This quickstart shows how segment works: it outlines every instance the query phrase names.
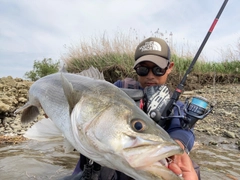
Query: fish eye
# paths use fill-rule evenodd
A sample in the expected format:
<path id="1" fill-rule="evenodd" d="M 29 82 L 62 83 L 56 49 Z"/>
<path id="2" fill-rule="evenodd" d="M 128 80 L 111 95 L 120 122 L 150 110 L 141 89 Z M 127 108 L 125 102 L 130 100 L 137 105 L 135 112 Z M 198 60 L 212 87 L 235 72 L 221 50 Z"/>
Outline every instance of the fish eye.
<path id="1" fill-rule="evenodd" d="M 140 132 L 145 130 L 146 128 L 146 127 L 145 123 L 141 120 L 136 119 L 132 121 L 131 124 L 132 128 L 136 131 L 140 131 Z"/>

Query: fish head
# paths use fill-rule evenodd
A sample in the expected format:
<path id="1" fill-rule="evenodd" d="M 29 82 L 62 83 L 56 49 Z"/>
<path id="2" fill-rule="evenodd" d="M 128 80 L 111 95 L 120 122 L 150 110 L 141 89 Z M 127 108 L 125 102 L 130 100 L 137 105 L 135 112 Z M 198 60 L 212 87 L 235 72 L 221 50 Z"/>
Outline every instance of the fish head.
<path id="1" fill-rule="evenodd" d="M 121 93 L 112 95 L 112 92 L 105 92 L 104 96 L 98 96 L 87 93 L 83 96 L 73 109 L 71 117 L 71 121 L 73 129 L 73 134 L 78 145 L 77 150 L 86 156 L 104 166 L 124 172 L 133 178 L 137 178 L 140 176 L 155 179 L 166 179 L 175 177 L 174 173 L 167 168 L 167 158 L 176 154 L 181 154 L 183 151 L 175 141 L 171 139 L 167 132 L 158 125 L 149 117 L 126 95 Z"/>

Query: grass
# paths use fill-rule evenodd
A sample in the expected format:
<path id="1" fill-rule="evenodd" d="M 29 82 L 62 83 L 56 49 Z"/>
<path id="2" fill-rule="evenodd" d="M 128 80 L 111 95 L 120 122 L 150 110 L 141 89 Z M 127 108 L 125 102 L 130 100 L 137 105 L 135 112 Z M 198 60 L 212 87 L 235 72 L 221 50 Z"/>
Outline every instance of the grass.
<path id="1" fill-rule="evenodd" d="M 69 52 L 67 56 L 63 57 L 63 59 L 67 66 L 69 72 L 77 73 L 92 66 L 97 67 L 101 72 L 112 67 L 118 67 L 125 70 L 125 74 L 133 74 L 134 72 L 132 68 L 133 64 L 134 54 L 135 49 L 137 45 L 140 41 L 136 38 L 129 35 L 125 35 L 122 33 L 117 33 L 114 38 L 109 38 L 105 33 L 99 38 L 92 38 L 89 42 L 81 41 L 78 46 L 73 46 L 69 48 Z"/>
<path id="2" fill-rule="evenodd" d="M 69 48 L 69 52 L 66 56 L 62 58 L 67 65 L 69 72 L 77 73 L 92 66 L 97 67 L 100 71 L 104 71 L 110 68 L 115 67 L 120 67 L 115 69 L 117 72 L 120 68 L 119 77 L 127 76 L 132 77 L 136 74 L 132 68 L 134 63 L 134 55 L 135 49 L 139 42 L 143 40 L 145 37 L 140 38 L 135 35 L 131 33 L 125 34 L 117 32 L 114 37 L 111 38 L 105 33 L 99 37 L 92 38 L 90 41 L 81 41 L 78 46 L 73 46 Z M 240 49 L 240 40 L 234 51 L 228 50 L 228 54 L 226 54 L 224 58 L 226 60 L 219 62 L 207 62 L 201 59 L 197 61 L 193 68 L 192 72 L 199 73 L 207 73 L 236 74 L 240 74 L 240 63 L 239 59 Z M 186 56 L 184 54 L 178 55 L 174 49 L 173 45 L 171 44 L 172 38 L 172 34 L 166 38 L 163 33 L 156 32 L 151 36 L 159 37 L 165 39 L 168 43 L 173 53 L 171 59 L 175 64 L 174 71 L 181 74 L 185 73 L 191 62 L 193 58 L 188 52 Z M 124 69 L 123 75 L 121 74 Z"/>

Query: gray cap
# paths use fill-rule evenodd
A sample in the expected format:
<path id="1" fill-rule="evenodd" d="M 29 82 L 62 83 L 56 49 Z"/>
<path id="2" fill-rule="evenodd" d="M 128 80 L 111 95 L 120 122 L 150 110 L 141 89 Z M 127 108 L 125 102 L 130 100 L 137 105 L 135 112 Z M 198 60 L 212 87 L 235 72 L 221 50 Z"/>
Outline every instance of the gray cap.
<path id="1" fill-rule="evenodd" d="M 170 60 L 171 54 L 170 49 L 166 42 L 159 38 L 151 37 L 147 39 L 146 39 L 139 44 L 136 49 L 135 54 L 135 60 L 134 67 L 135 69 L 136 65 L 140 63 L 145 61 L 149 61 L 154 63 L 160 67 L 162 68 L 166 68 Z"/>

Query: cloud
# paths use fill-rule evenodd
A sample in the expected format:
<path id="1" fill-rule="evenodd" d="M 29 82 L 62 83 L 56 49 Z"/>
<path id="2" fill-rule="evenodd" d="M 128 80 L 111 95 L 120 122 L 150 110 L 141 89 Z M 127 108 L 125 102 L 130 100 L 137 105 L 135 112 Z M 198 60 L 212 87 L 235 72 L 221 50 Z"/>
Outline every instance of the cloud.
<path id="1" fill-rule="evenodd" d="M 0 34 L 0 66 L 10 70 L 12 65 L 20 67 L 11 72 L 3 70 L 0 71 L 0 77 L 11 74 L 15 77 L 19 76 L 23 76 L 27 69 L 31 69 L 34 60 L 46 58 L 60 59 L 62 54 L 66 54 L 68 51 L 67 47 L 79 44 L 81 40 L 87 40 L 107 32 L 108 35 L 113 36 L 118 32 L 129 33 L 129 31 L 135 32 L 137 37 L 150 36 L 157 32 L 162 34 L 167 37 L 172 33 L 174 43 L 188 43 L 196 49 L 199 47 L 223 2 L 218 0 L 206 0 L 200 1 L 184 0 L 180 1 L 172 0 L 164 1 L 166 0 L 130 0 L 104 0 L 106 1 L 96 0 L 83 1 L 75 0 L 50 0 L 36 0 L 32 1 L 26 0 L 1 0 L 0 5 L 0 19 L 1 23 Z M 227 5 L 209 40 L 204 48 L 204 52 L 212 57 L 216 50 L 215 49 L 225 44 L 231 44 L 235 38 L 239 37 L 240 31 L 239 23 L 240 17 L 238 10 L 240 3 L 238 0 L 230 0 Z M 7 60 L 9 63 L 2 63 Z M 18 62 L 24 62 L 19 64 Z"/>

